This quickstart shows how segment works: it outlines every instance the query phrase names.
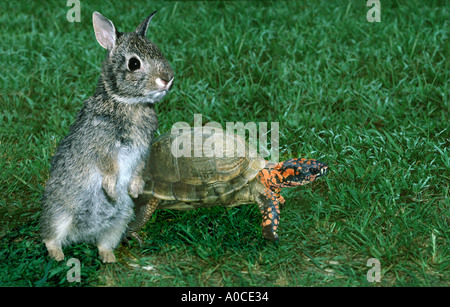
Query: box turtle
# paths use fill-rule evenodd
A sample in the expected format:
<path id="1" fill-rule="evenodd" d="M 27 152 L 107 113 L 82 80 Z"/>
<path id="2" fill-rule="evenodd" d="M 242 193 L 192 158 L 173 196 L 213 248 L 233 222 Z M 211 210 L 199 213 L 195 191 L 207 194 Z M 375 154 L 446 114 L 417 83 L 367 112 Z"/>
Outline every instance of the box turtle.
<path id="1" fill-rule="evenodd" d="M 130 223 L 128 235 L 134 237 L 140 242 L 137 232 L 144 226 L 156 209 L 168 209 L 183 210 L 214 206 L 221 206 L 230 207 L 246 204 L 257 203 L 262 215 L 262 232 L 264 237 L 273 241 L 278 241 L 277 230 L 280 218 L 280 206 L 286 201 L 280 194 L 281 188 L 305 185 L 326 174 L 327 165 L 314 159 L 295 158 L 278 163 L 266 161 L 259 155 L 238 135 L 230 134 L 218 129 L 196 128 L 189 128 L 166 133 L 155 140 L 151 149 L 151 154 L 144 173 L 145 185 L 144 191 L 135 201 L 135 220 Z M 179 150 L 182 143 L 183 149 Z"/>

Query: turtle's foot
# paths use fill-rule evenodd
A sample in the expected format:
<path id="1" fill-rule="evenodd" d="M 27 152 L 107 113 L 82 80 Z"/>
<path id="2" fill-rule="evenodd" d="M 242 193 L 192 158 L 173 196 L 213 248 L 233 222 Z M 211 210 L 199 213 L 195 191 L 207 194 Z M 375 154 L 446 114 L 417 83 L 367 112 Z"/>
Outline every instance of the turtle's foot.
<path id="1" fill-rule="evenodd" d="M 140 246 L 141 248 L 143 244 L 143 241 L 141 237 L 139 236 L 137 232 L 133 231 L 129 231 L 126 235 L 126 236 L 123 237 L 122 242 L 126 244 L 126 245 L 130 247 L 131 246 L 131 242 L 130 242 L 129 238 L 132 238 L 136 240 Z"/>
<path id="2" fill-rule="evenodd" d="M 133 232 L 129 234 L 131 235 L 130 236 L 136 240 L 142 248 L 143 242 L 143 241 L 141 237 L 136 233 L 138 232 Z"/>
<path id="3" fill-rule="evenodd" d="M 279 221 L 275 220 L 266 219 L 266 220 L 262 222 L 262 227 L 263 237 L 275 243 L 278 243 L 279 241 L 279 237 L 276 232 L 276 230 L 278 226 L 278 222 Z M 275 223 L 276 221 L 276 225 Z"/>

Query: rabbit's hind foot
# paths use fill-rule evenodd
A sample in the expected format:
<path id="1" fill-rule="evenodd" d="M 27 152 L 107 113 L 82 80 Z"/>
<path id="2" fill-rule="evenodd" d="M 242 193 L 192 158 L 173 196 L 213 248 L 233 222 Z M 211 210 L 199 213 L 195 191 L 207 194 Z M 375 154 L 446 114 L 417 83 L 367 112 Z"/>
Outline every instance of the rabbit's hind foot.
<path id="1" fill-rule="evenodd" d="M 64 256 L 65 257 L 60 244 L 52 240 L 50 241 L 46 241 L 45 244 L 49 254 L 49 256 L 57 261 L 61 261 L 64 260 Z"/>
<path id="2" fill-rule="evenodd" d="M 111 249 L 107 249 L 100 246 L 98 247 L 99 253 L 99 255 L 103 263 L 112 263 L 116 262 L 116 259 L 114 254 L 112 250 Z"/>

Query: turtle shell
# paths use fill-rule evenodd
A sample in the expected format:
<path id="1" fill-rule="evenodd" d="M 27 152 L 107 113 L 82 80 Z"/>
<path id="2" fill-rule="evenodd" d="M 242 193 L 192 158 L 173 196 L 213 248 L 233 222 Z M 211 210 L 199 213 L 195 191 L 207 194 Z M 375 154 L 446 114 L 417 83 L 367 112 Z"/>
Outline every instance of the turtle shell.
<path id="1" fill-rule="evenodd" d="M 145 172 L 146 185 L 145 194 L 151 194 L 160 199 L 187 202 L 200 202 L 206 204 L 210 204 L 219 202 L 223 203 L 227 202 L 232 194 L 241 188 L 256 176 L 265 166 L 265 160 L 242 138 L 237 135 L 227 133 L 221 129 L 204 127 L 190 128 L 174 129 L 156 139 L 153 144 Z"/>

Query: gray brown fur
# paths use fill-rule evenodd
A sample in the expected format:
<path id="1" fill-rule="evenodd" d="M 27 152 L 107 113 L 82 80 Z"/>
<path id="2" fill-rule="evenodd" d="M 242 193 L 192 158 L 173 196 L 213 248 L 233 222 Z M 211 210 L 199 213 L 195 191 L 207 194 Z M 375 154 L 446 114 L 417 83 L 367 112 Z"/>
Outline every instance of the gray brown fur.
<path id="1" fill-rule="evenodd" d="M 141 174 L 147 160 L 154 132 L 157 128 L 157 118 L 153 105 L 167 94 L 173 82 L 173 71 L 157 46 L 145 37 L 151 15 L 132 33 L 119 33 L 111 22 L 96 11 L 93 16 L 94 28 L 98 43 L 109 51 L 104 61 L 95 94 L 86 100 L 68 134 L 60 143 L 51 162 L 50 176 L 42 199 L 41 234 L 51 257 L 57 260 L 64 260 L 62 246 L 78 242 L 87 242 L 97 244 L 103 262 L 115 262 L 115 257 L 113 251 L 120 241 L 130 220 L 133 220 L 133 202 L 130 196 L 137 197 L 143 190 L 144 182 Z M 141 69 L 134 71 L 129 69 L 128 62 L 131 57 L 139 58 Z"/>

